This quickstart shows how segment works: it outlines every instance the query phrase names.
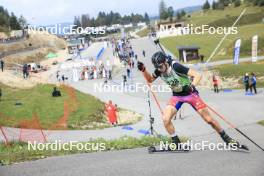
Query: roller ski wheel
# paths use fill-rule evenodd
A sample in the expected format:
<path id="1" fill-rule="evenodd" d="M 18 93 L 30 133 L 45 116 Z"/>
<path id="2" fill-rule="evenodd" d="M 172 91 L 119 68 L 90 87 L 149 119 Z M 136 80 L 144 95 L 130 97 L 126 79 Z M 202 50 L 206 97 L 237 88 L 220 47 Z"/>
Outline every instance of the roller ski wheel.
<path id="1" fill-rule="evenodd" d="M 156 152 L 156 148 L 154 146 L 150 146 L 149 148 L 148 146 L 148 153 L 151 154 L 155 152 Z"/>
<path id="2" fill-rule="evenodd" d="M 188 149 L 181 149 L 177 150 L 167 149 L 155 149 L 157 148 L 153 146 L 149 146 L 151 147 L 148 147 L 148 152 L 149 154 L 158 153 L 164 153 L 168 152 L 173 153 L 183 153 L 191 151 Z"/>
<path id="3" fill-rule="evenodd" d="M 249 151 L 249 148 L 245 145 L 240 145 L 239 144 L 238 149 L 241 150 Z"/>

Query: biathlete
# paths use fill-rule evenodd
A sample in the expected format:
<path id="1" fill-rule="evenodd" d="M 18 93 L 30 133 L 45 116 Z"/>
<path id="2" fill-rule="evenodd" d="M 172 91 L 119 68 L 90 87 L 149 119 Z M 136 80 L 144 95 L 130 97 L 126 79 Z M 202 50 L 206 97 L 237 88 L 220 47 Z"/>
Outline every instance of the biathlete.
<path id="1" fill-rule="evenodd" d="M 159 77 L 169 85 L 171 89 L 173 94 L 164 110 L 162 118 L 164 126 L 171 137 L 173 143 L 175 143 L 178 147 L 181 142 L 175 131 L 172 121 L 173 118 L 181 107 L 183 103 L 187 103 L 191 105 L 202 118 L 215 129 L 226 144 L 234 146 L 237 145 L 238 147 L 240 146 L 238 142 L 230 137 L 223 129 L 220 125 L 210 114 L 208 110 L 207 106 L 199 96 L 197 89 L 195 87 L 201 79 L 201 74 L 194 70 L 186 67 L 170 59 L 162 52 L 156 52 L 151 59 L 155 69 L 154 73 L 150 74 L 142 62 L 138 62 L 138 69 L 141 71 L 148 82 L 151 83 Z M 192 77 L 192 81 L 191 82 L 190 77 Z"/>

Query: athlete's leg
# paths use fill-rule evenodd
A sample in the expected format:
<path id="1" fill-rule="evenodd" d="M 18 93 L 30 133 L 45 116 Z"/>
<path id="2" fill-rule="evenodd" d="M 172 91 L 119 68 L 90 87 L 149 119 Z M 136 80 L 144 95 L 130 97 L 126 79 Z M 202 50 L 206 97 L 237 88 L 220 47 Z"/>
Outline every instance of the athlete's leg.
<path id="1" fill-rule="evenodd" d="M 223 130 L 222 129 L 219 123 L 212 117 L 207 108 L 205 108 L 197 110 L 198 113 L 204 120 L 205 121 L 209 124 L 219 133 Z"/>
<path id="2" fill-rule="evenodd" d="M 207 106 L 201 99 L 197 93 L 191 95 L 188 100 L 188 103 L 190 103 L 202 118 L 216 130 L 219 134 L 225 143 L 226 142 L 228 144 L 235 143 L 233 144 L 238 144 L 238 142 L 234 140 L 230 137 L 225 132 L 220 125 L 210 114 L 207 108 Z"/>
<path id="3" fill-rule="evenodd" d="M 169 134 L 170 134 L 172 142 L 172 143 L 176 144 L 177 147 L 179 147 L 179 145 L 177 145 L 181 143 L 181 142 L 178 136 L 176 135 L 174 126 L 172 122 L 173 117 L 176 115 L 177 111 L 177 105 L 176 107 L 172 105 L 170 105 L 168 104 L 165 109 L 162 118 L 164 125 L 164 126 Z M 181 103 L 180 103 L 178 104 L 183 104 Z M 178 148 L 178 150 L 179 149 L 181 148 Z"/>
<path id="4" fill-rule="evenodd" d="M 227 134 L 225 132 L 221 127 L 219 123 L 211 116 L 207 108 L 202 108 L 204 109 L 197 110 L 197 111 L 201 117 L 217 131 L 220 135 L 220 136 L 224 142 L 228 144 L 232 144 L 239 145 L 239 143 L 235 140 L 233 139 Z"/>
<path id="5" fill-rule="evenodd" d="M 170 135 L 174 135 L 175 133 L 175 129 L 172 122 L 172 118 L 176 115 L 177 111 L 175 107 L 171 105 L 167 105 L 164 111 L 164 113 L 162 117 L 163 123 L 164 123 L 164 127 L 165 127 L 167 131 Z"/>

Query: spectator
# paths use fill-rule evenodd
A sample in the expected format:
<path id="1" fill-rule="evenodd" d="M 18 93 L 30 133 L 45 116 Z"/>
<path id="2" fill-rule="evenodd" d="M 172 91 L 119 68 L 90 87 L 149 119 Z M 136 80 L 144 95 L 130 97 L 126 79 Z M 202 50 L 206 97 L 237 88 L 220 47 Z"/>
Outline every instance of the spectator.
<path id="1" fill-rule="evenodd" d="M 254 89 L 254 93 L 257 94 L 256 85 L 257 82 L 255 74 L 252 72 L 251 75 L 250 81 L 249 81 L 250 83 L 249 87 L 250 85 L 250 91 L 252 94 L 252 87 Z"/>
<path id="2" fill-rule="evenodd" d="M 63 74 L 62 76 L 62 80 L 64 83 L 65 79 L 65 76 Z"/>
<path id="3" fill-rule="evenodd" d="M 249 86 L 249 76 L 247 72 L 244 76 L 243 83 L 244 81 L 245 91 L 246 92 L 248 92 Z"/>
<path id="4" fill-rule="evenodd" d="M 61 92 L 59 90 L 58 91 L 56 87 L 53 88 L 52 97 L 60 97 L 61 96 Z"/>
<path id="5" fill-rule="evenodd" d="M 113 105 L 111 100 L 109 100 L 108 104 L 105 104 L 105 108 L 107 112 L 107 114 L 109 121 L 112 125 L 116 125 L 118 124 L 117 119 L 117 112 L 116 114 L 117 110 L 117 106 L 115 105 Z"/>
<path id="6" fill-rule="evenodd" d="M 127 76 L 125 75 L 123 75 L 123 86 L 125 86 L 127 81 Z"/>
<path id="7" fill-rule="evenodd" d="M 204 63 L 204 55 L 200 55 L 201 64 L 202 63 Z"/>
<path id="8" fill-rule="evenodd" d="M 59 72 L 58 70 L 56 73 L 56 77 L 57 81 L 59 81 L 60 83 Z"/>
<path id="9" fill-rule="evenodd" d="M 80 46 L 78 44 L 77 47 L 76 52 L 77 54 L 76 59 L 78 56 L 81 60 L 82 59 L 81 55 Z"/>
<path id="10" fill-rule="evenodd" d="M 132 59 L 131 63 L 132 61 L 132 67 L 134 70 L 135 63 L 133 59 Z"/>
<path id="11" fill-rule="evenodd" d="M 25 80 L 27 78 L 29 74 L 28 73 L 28 68 L 27 64 L 25 64 L 24 63 L 23 68 L 22 72 L 23 70 L 23 76 Z"/>
<path id="12" fill-rule="evenodd" d="M 97 70 L 95 66 L 93 68 L 93 79 L 97 79 Z"/>
<path id="13" fill-rule="evenodd" d="M 4 69 L 4 62 L 1 58 L 0 62 L 2 73 Z"/>
<path id="14" fill-rule="evenodd" d="M 135 61 L 136 59 L 136 62 L 138 57 L 136 53 L 135 55 Z"/>
<path id="15" fill-rule="evenodd" d="M 112 69 L 108 70 L 108 79 L 111 80 L 112 80 L 112 70 L 110 70 Z"/>
<path id="16" fill-rule="evenodd" d="M 213 81 L 214 91 L 215 93 L 219 93 L 218 84 L 218 80 L 216 76 L 217 75 L 213 75 Z"/>
<path id="17" fill-rule="evenodd" d="M 127 78 L 129 78 L 130 80 L 131 74 L 130 76 L 131 72 L 131 71 L 129 67 L 128 66 L 126 70 L 127 72 Z"/>

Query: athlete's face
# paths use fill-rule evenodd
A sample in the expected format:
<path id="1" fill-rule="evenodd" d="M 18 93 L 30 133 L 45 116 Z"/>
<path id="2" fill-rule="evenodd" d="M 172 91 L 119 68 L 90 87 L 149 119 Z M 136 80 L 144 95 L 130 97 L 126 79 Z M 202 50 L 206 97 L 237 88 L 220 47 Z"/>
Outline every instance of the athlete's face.
<path id="1" fill-rule="evenodd" d="M 167 67 L 165 63 L 161 63 L 163 64 L 160 64 L 157 68 L 160 72 L 165 73 L 167 69 Z"/>

